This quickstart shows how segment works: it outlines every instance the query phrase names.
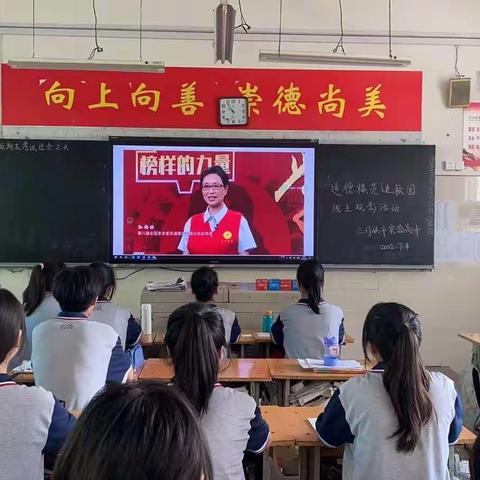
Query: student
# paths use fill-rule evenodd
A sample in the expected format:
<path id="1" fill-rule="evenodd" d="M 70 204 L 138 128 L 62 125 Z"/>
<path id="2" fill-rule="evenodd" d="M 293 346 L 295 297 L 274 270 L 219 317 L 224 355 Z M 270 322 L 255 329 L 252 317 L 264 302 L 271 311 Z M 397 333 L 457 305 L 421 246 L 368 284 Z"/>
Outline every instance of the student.
<path id="1" fill-rule="evenodd" d="M 94 311 L 91 316 L 91 320 L 106 324 L 112 326 L 120 338 L 123 348 L 128 350 L 137 344 L 141 338 L 142 332 L 141 326 L 137 323 L 131 313 L 127 310 L 115 305 L 111 301 L 116 289 L 116 280 L 114 271 L 110 266 L 99 262 L 97 262 L 90 265 L 98 277 L 101 285 L 101 291 Z"/>
<path id="2" fill-rule="evenodd" d="M 54 277 L 60 272 L 66 268 L 65 263 L 51 261 L 36 265 L 32 270 L 29 282 L 27 287 L 23 294 L 23 301 L 26 317 L 25 321 L 26 325 L 26 339 L 21 354 L 21 360 L 31 360 L 31 355 L 32 333 L 34 328 L 45 320 L 55 317 L 60 311 L 60 306 L 51 293 Z"/>
<path id="3" fill-rule="evenodd" d="M 76 267 L 61 272 L 55 279 L 53 286 L 53 295 L 59 303 L 62 311 L 56 318 L 43 322 L 34 329 L 32 345 L 32 362 L 36 383 L 53 392 L 59 400 L 63 401 L 68 409 L 83 409 L 97 391 L 109 382 L 118 383 L 126 381 L 132 374 L 130 357 L 122 348 L 120 338 L 111 326 L 88 320 L 94 309 L 99 291 L 99 286 L 91 267 Z"/>
<path id="4" fill-rule="evenodd" d="M 252 397 L 236 390 L 222 387 L 217 381 L 222 353 L 226 345 L 224 325 L 221 317 L 217 311 L 201 304 L 195 303 L 178 308 L 170 316 L 168 322 L 165 343 L 171 356 L 175 371 L 173 384 L 183 392 L 200 416 L 201 425 L 208 442 L 213 466 L 215 480 L 244 480 L 242 461 L 245 452 L 261 453 L 267 446 L 269 441 L 269 429 Z"/>
<path id="5" fill-rule="evenodd" d="M 421 328 L 418 316 L 406 306 L 395 303 L 376 304 L 368 313 L 363 329 L 363 347 L 367 360 L 370 354 L 377 363 L 373 370 L 363 376 L 356 377 L 343 384 L 330 400 L 323 414 L 317 419 L 316 427 L 322 441 L 331 448 L 346 444 L 343 463 L 343 478 L 350 480 L 382 480 L 387 479 L 430 480 L 449 479 L 448 466 L 449 446 L 458 440 L 462 427 L 462 404 L 456 393 L 453 382 L 441 373 L 426 371 L 420 356 Z"/>
<path id="6" fill-rule="evenodd" d="M 73 428 L 75 420 L 55 399 L 52 394 L 40 387 L 29 387 L 17 384 L 7 373 L 7 366 L 21 346 L 25 329 L 23 308 L 13 294 L 4 289 L 0 289 L 0 430 L 0 479 L 5 480 L 44 480 L 44 456 L 54 460 L 69 432 Z"/>
<path id="7" fill-rule="evenodd" d="M 213 297 L 217 292 L 219 283 L 217 274 L 215 270 L 209 267 L 204 266 L 193 272 L 191 279 L 191 289 L 196 298 L 199 303 L 203 303 L 219 312 L 223 319 L 225 330 L 225 336 L 227 344 L 232 344 L 237 342 L 242 332 L 235 314 L 233 311 L 226 309 L 217 307 L 213 302 Z"/>
<path id="8" fill-rule="evenodd" d="M 147 381 L 121 385 L 111 385 L 93 399 L 83 412 L 74 431 L 62 452 L 53 474 L 54 480 L 112 480 L 116 479 L 129 480 L 213 480 L 207 444 L 202 433 L 195 414 L 189 404 L 177 390 L 157 382 Z"/>
<path id="9" fill-rule="evenodd" d="M 335 336 L 340 346 L 344 341 L 344 316 L 342 311 L 338 306 L 326 303 L 322 297 L 322 291 L 324 284 L 324 271 L 322 265 L 315 260 L 309 260 L 300 264 L 297 270 L 297 281 L 301 294 L 301 298 L 295 305 L 291 305 L 281 312 L 276 321 L 272 326 L 271 331 L 274 343 L 285 348 L 285 358 L 323 358 L 324 352 L 324 338 Z"/>

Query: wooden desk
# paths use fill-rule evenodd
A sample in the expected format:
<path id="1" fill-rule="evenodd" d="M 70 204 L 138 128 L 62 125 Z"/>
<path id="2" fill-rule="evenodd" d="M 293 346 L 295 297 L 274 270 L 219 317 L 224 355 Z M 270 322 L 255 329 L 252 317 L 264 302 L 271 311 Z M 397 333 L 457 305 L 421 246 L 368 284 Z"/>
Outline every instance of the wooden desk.
<path id="1" fill-rule="evenodd" d="M 288 406 L 288 401 L 290 390 L 290 386 L 291 380 L 303 380 L 328 381 L 332 382 L 337 381 L 345 381 L 356 376 L 364 374 L 366 370 L 356 371 L 336 371 L 322 372 L 318 373 L 311 370 L 304 369 L 299 365 L 297 360 L 293 359 L 267 359 L 268 366 L 273 380 L 278 381 L 279 387 L 278 391 L 279 399 L 279 403 L 283 406 Z"/>
<path id="2" fill-rule="evenodd" d="M 480 345 L 480 334 L 478 333 L 458 333 L 458 336 L 461 338 L 466 340 L 470 342 L 475 346 L 476 346 Z"/>
<path id="3" fill-rule="evenodd" d="M 250 394 L 258 401 L 259 394 L 258 387 L 258 382 L 268 382 L 272 380 L 266 359 L 232 359 L 226 361 L 223 367 L 219 373 L 219 382 L 225 383 L 234 382 L 250 384 Z M 148 359 L 139 376 L 139 380 L 158 380 L 164 382 L 170 382 L 174 375 L 173 365 L 166 359 Z"/>
<path id="4" fill-rule="evenodd" d="M 246 330 L 241 333 L 239 340 L 238 340 L 235 345 L 240 345 L 240 358 L 245 358 L 245 345 L 260 345 L 264 346 L 265 350 L 263 354 L 266 358 L 270 358 L 270 346 L 274 343 L 271 334 L 267 336 L 262 332 L 250 330 Z M 160 331 L 155 334 L 154 344 L 159 345 L 164 344 L 165 335 L 165 331 Z M 345 343 L 350 344 L 354 343 L 354 338 L 349 335 L 345 335 Z"/>
<path id="5" fill-rule="evenodd" d="M 308 421 L 309 418 L 316 418 L 323 411 L 323 407 L 288 407 L 264 406 L 261 409 L 263 416 L 269 425 L 271 433 L 271 439 L 270 448 L 281 446 L 299 446 L 300 462 L 300 480 L 318 480 L 320 476 L 320 465 L 321 455 L 330 455 L 341 456 L 344 448 L 331 449 L 324 446 Z M 456 446 L 463 446 L 472 445 L 476 439 L 476 435 L 464 427 Z M 265 453 L 264 464 L 264 480 L 269 480 L 270 461 L 268 457 L 270 453 L 268 448 Z"/>
<path id="6" fill-rule="evenodd" d="M 140 345 L 143 347 L 148 347 L 153 346 L 155 342 L 155 338 L 157 334 L 156 332 L 152 332 L 152 334 L 142 334 L 140 341 Z"/>

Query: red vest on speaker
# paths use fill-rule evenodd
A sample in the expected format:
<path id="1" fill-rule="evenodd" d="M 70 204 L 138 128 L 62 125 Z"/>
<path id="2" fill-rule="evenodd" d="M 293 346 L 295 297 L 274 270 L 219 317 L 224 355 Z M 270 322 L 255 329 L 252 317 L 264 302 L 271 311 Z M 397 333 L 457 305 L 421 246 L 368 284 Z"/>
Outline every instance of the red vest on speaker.
<path id="1" fill-rule="evenodd" d="M 209 223 L 204 221 L 204 213 L 198 214 L 191 217 L 190 233 L 187 245 L 189 254 L 206 255 L 238 255 L 239 231 L 242 214 L 236 211 L 229 210 L 218 224 L 217 229 L 212 232 Z"/>

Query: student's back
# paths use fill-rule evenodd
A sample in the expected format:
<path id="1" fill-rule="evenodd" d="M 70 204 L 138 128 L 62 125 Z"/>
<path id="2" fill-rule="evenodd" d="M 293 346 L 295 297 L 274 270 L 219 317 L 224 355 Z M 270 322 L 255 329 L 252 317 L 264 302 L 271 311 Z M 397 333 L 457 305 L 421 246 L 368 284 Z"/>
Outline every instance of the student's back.
<path id="1" fill-rule="evenodd" d="M 123 348 L 126 349 L 128 322 L 131 315 L 128 310 L 117 306 L 104 298 L 103 298 L 97 302 L 95 309 L 90 318 L 93 321 L 108 325 L 112 327 L 120 338 Z"/>
<path id="2" fill-rule="evenodd" d="M 338 306 L 322 302 L 318 304 L 319 313 L 316 313 L 311 309 L 306 300 L 301 300 L 296 304 L 288 307 L 280 313 L 279 318 L 283 325 L 283 344 L 286 358 L 323 358 L 324 352 L 324 338 L 334 336 L 341 344 L 343 341 L 343 321 L 344 316 L 342 311 Z"/>
<path id="3" fill-rule="evenodd" d="M 242 463 L 244 452 L 260 453 L 266 448 L 269 438 L 269 430 L 254 400 L 245 393 L 223 387 L 217 383 L 218 372 L 220 367 L 220 358 L 226 345 L 224 328 L 222 319 L 217 311 L 201 304 L 189 304 L 174 311 L 169 318 L 165 342 L 171 355 L 175 370 L 174 384 L 184 393 L 199 414 L 202 428 L 208 442 L 212 459 L 215 480 L 245 480 Z"/>
<path id="4" fill-rule="evenodd" d="M 53 293 L 63 311 L 56 318 L 43 322 L 34 329 L 32 345 L 32 362 L 36 383 L 53 392 L 70 409 L 82 409 L 99 389 L 109 382 L 120 383 L 126 380 L 131 370 L 131 361 L 129 355 L 123 349 L 118 335 L 111 326 L 89 320 L 89 316 L 95 307 L 95 302 L 99 292 L 99 288 L 92 271 L 89 267 L 78 267 L 61 272 L 56 278 L 53 287 Z"/>
<path id="5" fill-rule="evenodd" d="M 117 333 L 120 338 L 123 349 L 129 349 L 139 342 L 142 332 L 141 326 L 135 320 L 129 310 L 120 307 L 111 302 L 116 289 L 116 280 L 114 271 L 109 265 L 98 262 L 91 264 L 91 267 L 96 275 L 97 275 L 101 285 L 101 292 L 94 311 L 90 317 L 93 321 L 106 324 L 112 327 Z"/>
<path id="6" fill-rule="evenodd" d="M 61 311 L 58 303 L 54 298 L 51 292 L 55 275 L 65 268 L 64 263 L 50 261 L 43 264 L 38 264 L 33 268 L 30 276 L 29 283 L 23 294 L 23 304 L 25 311 L 26 334 L 22 350 L 13 361 L 11 368 L 20 364 L 22 360 L 31 360 L 32 338 L 32 333 L 35 327 L 44 321 L 54 317 Z"/>
<path id="7" fill-rule="evenodd" d="M 32 363 L 34 370 L 36 383 L 53 392 L 59 400 L 63 401 L 68 409 L 82 409 L 101 388 L 105 386 L 111 356 L 118 339 L 117 333 L 109 326 L 86 319 L 60 317 L 43 322 L 33 331 L 33 346 Z"/>
<path id="8" fill-rule="evenodd" d="M 11 293 L 5 290 L 0 290 L 0 448 L 0 479 L 5 480 L 44 480 L 44 454 L 51 460 L 56 457 L 69 431 L 73 428 L 75 420 L 54 398 L 52 394 L 40 387 L 29 387 L 17 384 L 6 372 L 6 366 L 20 346 L 24 325 L 23 308 Z"/>
<path id="9" fill-rule="evenodd" d="M 304 358 L 323 358 L 324 352 L 324 338 L 329 337 L 335 337 L 339 344 L 343 344 L 344 338 L 343 312 L 338 306 L 326 303 L 322 298 L 321 294 L 324 283 L 324 269 L 316 260 L 310 260 L 302 263 L 297 270 L 297 279 L 302 297 L 297 303 L 288 307 L 282 311 L 271 329 L 274 343 L 284 347 L 286 357 L 295 359 Z"/>
<path id="10" fill-rule="evenodd" d="M 257 406 L 255 400 L 245 393 L 218 385 L 214 389 L 210 398 L 207 411 L 200 417 L 200 422 L 208 443 L 215 474 L 215 480 L 244 479 L 242 460 L 245 450 L 255 453 L 260 453 L 266 446 L 268 439 L 268 428 L 264 424 Z"/>
<path id="11" fill-rule="evenodd" d="M 339 388 L 317 420 L 316 427 L 321 439 L 327 446 L 336 447 L 345 444 L 343 464 L 343 480 L 383 480 L 387 478 L 411 480 L 448 480 L 448 447 L 458 439 L 462 426 L 462 405 L 451 380 L 439 373 L 429 373 L 424 367 L 420 356 L 421 328 L 417 315 L 407 307 L 396 303 L 376 304 L 368 313 L 363 330 L 363 348 L 367 359 L 369 352 L 378 363 L 367 375 L 350 379 Z"/>
<path id="12" fill-rule="evenodd" d="M 447 467 L 449 451 L 449 433 L 455 417 L 455 402 L 457 395 L 452 381 L 439 372 L 431 374 L 430 395 L 435 414 L 422 429 L 415 451 L 406 453 L 396 451 L 396 438 L 391 438 L 392 433 L 396 430 L 398 423 L 389 397 L 383 384 L 382 373 L 371 372 L 365 376 L 351 379 L 340 387 L 340 402 L 344 405 L 346 420 L 355 439 L 352 443 L 345 444 L 343 479 L 374 479 L 443 480 L 448 478 Z M 450 440 L 456 441 L 455 434 Z"/>
<path id="13" fill-rule="evenodd" d="M 32 342 L 33 330 L 44 321 L 54 318 L 58 315 L 61 309 L 57 301 L 51 293 L 47 293 L 41 303 L 31 315 L 27 315 L 25 319 L 26 327 L 26 341 L 24 349 L 25 355 L 24 360 L 30 360 L 31 358 Z"/>
<path id="14" fill-rule="evenodd" d="M 227 346 L 237 342 L 241 333 L 241 329 L 235 313 L 231 310 L 214 305 L 213 298 L 218 293 L 219 280 L 216 271 L 210 267 L 203 266 L 194 271 L 191 278 L 191 286 L 192 292 L 198 302 L 218 311 L 223 320 L 225 332 L 225 338 Z"/>
<path id="15" fill-rule="evenodd" d="M 31 479 L 39 480 L 43 479 L 44 467 L 43 451 L 46 445 L 55 402 L 53 395 L 40 387 L 28 387 L 16 384 L 6 375 L 0 375 L 0 429 L 2 433 L 0 437 L 0 479 L 5 480 Z"/>

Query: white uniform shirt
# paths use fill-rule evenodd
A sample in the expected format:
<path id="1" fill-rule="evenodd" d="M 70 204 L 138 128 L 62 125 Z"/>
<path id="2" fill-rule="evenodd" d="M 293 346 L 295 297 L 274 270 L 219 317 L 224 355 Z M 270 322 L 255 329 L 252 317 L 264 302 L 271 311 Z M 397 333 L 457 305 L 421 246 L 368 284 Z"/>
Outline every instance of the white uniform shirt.
<path id="1" fill-rule="evenodd" d="M 242 253 L 249 250 L 253 249 L 257 246 L 250 228 L 248 222 L 242 214 L 239 230 L 238 253 Z M 215 231 L 218 225 L 228 212 L 228 207 L 224 204 L 221 210 L 212 215 L 207 208 L 203 214 L 204 222 L 209 224 L 211 232 Z M 186 222 L 181 239 L 178 245 L 178 249 L 182 251 L 184 254 L 188 254 L 188 243 L 191 226 L 191 218 Z"/>
<path id="2" fill-rule="evenodd" d="M 322 415 L 317 420 L 316 427 L 320 437 L 327 446 L 336 447 L 345 444 L 342 479 L 347 480 L 383 480 L 387 479 L 424 480 L 449 480 L 448 467 L 449 445 L 458 439 L 462 426 L 462 407 L 452 381 L 441 373 L 435 372 L 431 373 L 430 395 L 433 405 L 434 414 L 428 423 L 423 427 L 415 451 L 407 453 L 396 451 L 397 437 L 391 438 L 398 425 L 396 415 L 390 398 L 383 384 L 383 371 L 372 371 L 365 375 L 354 378 L 341 385 L 338 392 L 331 399 Z"/>

